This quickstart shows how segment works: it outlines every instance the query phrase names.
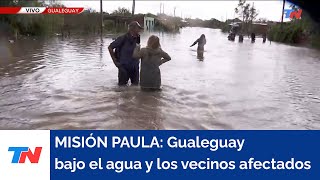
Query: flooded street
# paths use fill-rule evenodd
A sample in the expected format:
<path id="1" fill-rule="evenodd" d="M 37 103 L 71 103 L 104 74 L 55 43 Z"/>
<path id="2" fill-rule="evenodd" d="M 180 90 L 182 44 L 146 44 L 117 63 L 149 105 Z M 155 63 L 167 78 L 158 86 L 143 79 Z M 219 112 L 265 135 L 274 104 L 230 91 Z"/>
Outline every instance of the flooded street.
<path id="1" fill-rule="evenodd" d="M 275 43 L 262 44 L 262 39 L 258 38 L 253 45 L 246 36 L 243 44 L 227 41 L 227 35 L 218 30 L 199 28 L 184 28 L 177 34 L 152 33 L 160 37 L 162 48 L 171 55 L 172 60 L 161 67 L 163 91 L 159 92 L 141 92 L 138 87 L 117 87 L 117 69 L 113 64 L 107 48 L 112 38 L 88 37 L 54 38 L 43 40 L 21 40 L 11 44 L 2 38 L 0 44 L 0 129 L 320 129 L 320 51 L 300 47 L 296 47 Z M 188 48 L 201 34 L 205 34 L 207 39 L 203 62 L 197 59 L 196 47 Z M 149 33 L 143 33 L 141 41 L 145 47 Z"/>

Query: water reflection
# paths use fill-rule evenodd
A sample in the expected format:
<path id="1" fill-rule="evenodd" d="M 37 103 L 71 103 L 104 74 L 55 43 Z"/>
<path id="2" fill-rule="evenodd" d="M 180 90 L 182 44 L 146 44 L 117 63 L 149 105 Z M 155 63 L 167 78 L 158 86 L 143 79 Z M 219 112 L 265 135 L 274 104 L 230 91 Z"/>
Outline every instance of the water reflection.
<path id="1" fill-rule="evenodd" d="M 10 43 L 6 40 L 2 39 L 0 44 L 2 52 L 0 56 L 0 76 L 14 76 L 26 74 L 34 72 L 45 67 L 43 65 L 43 60 L 46 56 L 44 52 L 44 40 L 37 40 L 37 43 L 31 42 L 34 40 L 22 40 L 17 43 Z M 16 53 L 20 55 L 20 57 L 15 57 Z"/>
<path id="2" fill-rule="evenodd" d="M 118 129 L 150 129 L 155 130 L 160 129 L 164 129 L 162 122 L 163 119 L 162 114 L 160 107 L 160 101 L 162 97 L 161 92 L 150 92 L 142 91 L 137 87 L 131 87 L 127 89 L 122 89 L 120 93 L 119 92 L 119 97 L 116 103 L 117 105 L 116 112 L 112 115 L 118 118 L 120 122 Z"/>

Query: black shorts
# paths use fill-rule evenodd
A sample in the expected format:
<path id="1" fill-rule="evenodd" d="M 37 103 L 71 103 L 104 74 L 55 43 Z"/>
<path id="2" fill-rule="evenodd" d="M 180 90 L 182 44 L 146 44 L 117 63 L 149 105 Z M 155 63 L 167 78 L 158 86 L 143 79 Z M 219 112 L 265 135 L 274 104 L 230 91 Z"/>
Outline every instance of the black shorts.
<path id="1" fill-rule="evenodd" d="M 139 83 L 139 64 L 137 65 L 120 65 L 122 66 L 118 68 L 118 84 L 121 85 L 127 85 L 130 78 L 130 80 L 132 85 L 138 85 Z"/>

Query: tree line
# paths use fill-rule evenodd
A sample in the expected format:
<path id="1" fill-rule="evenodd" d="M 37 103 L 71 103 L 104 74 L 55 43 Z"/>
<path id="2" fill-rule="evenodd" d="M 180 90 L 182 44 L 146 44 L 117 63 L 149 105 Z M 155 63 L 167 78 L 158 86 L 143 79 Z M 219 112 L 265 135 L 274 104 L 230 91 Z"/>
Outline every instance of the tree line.
<path id="1" fill-rule="evenodd" d="M 94 9 L 88 8 L 83 13 L 75 15 L 51 14 L 30 14 L 26 15 L 20 14 L 0 15 L 0 32 L 7 34 L 9 36 L 14 36 L 17 38 L 21 36 L 61 35 L 67 34 L 95 34 L 99 33 L 99 31 L 101 20 L 100 13 L 95 11 Z M 37 0 L 0 0 L 0 7 L 64 7 L 64 5 L 58 3 L 48 4 L 44 2 L 46 1 L 41 2 Z M 120 7 L 109 14 L 114 15 L 126 16 L 131 15 L 131 13 L 128 9 Z M 112 32 L 120 30 L 115 29 L 113 22 L 105 21 L 104 26 L 106 32 L 112 31 Z M 104 12 L 105 16 L 110 13 Z"/>

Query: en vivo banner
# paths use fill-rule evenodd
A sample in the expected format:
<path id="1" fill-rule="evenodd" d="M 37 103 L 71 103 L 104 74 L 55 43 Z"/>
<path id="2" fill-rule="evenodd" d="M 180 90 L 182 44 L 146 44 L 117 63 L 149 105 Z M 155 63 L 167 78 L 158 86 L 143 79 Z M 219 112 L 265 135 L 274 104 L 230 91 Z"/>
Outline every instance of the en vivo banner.
<path id="1" fill-rule="evenodd" d="M 194 178 L 201 179 L 232 179 L 237 178 L 249 180 L 258 178 L 263 179 L 319 179 L 320 175 L 319 170 L 320 166 L 319 147 L 320 131 L 0 131 L 0 160 L 1 179 L 7 179 L 14 180 L 24 178 L 29 178 L 42 180 L 81 179 L 161 179 L 165 178 L 170 179 Z"/>
<path id="2" fill-rule="evenodd" d="M 75 7 L 62 8 L 46 7 L 0 7 L 0 14 L 79 14 L 83 12 L 84 10 L 84 8 L 82 7 L 78 8 L 80 7 L 73 8 Z"/>

